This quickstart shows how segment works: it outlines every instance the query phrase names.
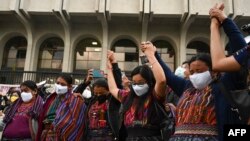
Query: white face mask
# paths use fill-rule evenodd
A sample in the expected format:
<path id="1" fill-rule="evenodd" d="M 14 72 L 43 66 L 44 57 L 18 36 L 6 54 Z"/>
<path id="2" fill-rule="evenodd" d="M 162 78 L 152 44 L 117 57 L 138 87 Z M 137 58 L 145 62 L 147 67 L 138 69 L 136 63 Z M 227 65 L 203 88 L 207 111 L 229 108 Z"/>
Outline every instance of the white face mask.
<path id="1" fill-rule="evenodd" d="M 209 71 L 206 71 L 202 73 L 196 73 L 192 75 L 189 76 L 189 78 L 195 88 L 200 90 L 205 88 L 205 87 L 209 85 L 209 84 L 212 80 L 212 78 Z"/>
<path id="2" fill-rule="evenodd" d="M 32 98 L 33 97 L 31 92 L 26 93 L 28 92 L 23 92 L 21 93 L 21 97 L 23 101 L 23 102 L 27 102 L 31 100 Z"/>
<path id="3" fill-rule="evenodd" d="M 148 84 L 145 84 L 141 85 L 132 85 L 132 87 L 134 91 L 137 96 L 141 96 L 145 94 L 146 94 L 146 93 L 149 89 L 149 88 Z"/>
<path id="4" fill-rule="evenodd" d="M 185 78 L 185 68 L 179 66 L 175 71 L 175 75 L 181 77 L 181 78 Z"/>
<path id="5" fill-rule="evenodd" d="M 68 87 L 67 86 L 63 86 L 58 84 L 55 84 L 55 92 L 59 95 L 61 95 L 67 93 L 68 89 Z"/>
<path id="6" fill-rule="evenodd" d="M 87 87 L 83 92 L 82 94 L 84 98 L 89 99 L 91 96 L 91 92 Z"/>

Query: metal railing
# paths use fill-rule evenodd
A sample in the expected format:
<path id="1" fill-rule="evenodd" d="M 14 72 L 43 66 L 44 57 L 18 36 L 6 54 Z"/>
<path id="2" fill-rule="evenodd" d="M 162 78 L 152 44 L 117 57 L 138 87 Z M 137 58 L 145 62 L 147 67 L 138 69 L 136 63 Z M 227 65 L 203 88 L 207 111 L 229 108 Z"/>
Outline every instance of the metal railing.
<path id="1" fill-rule="evenodd" d="M 54 84 L 59 74 L 62 74 L 62 72 L 56 72 L 38 71 L 21 71 L 17 70 L 17 71 L 4 70 L 0 70 L 0 84 L 19 84 L 26 80 L 32 80 L 38 83 L 39 82 L 46 80 L 48 84 Z M 65 73 L 63 74 L 68 74 L 72 76 L 73 80 L 73 84 L 80 84 L 84 79 L 86 75 L 86 73 Z"/>

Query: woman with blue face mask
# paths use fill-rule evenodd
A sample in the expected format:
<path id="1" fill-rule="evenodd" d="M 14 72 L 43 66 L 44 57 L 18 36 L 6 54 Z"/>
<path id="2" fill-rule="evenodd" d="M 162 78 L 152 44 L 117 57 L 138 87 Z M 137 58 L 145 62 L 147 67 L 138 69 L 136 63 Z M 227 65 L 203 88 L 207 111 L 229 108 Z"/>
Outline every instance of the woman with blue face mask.
<path id="1" fill-rule="evenodd" d="M 39 119 L 39 123 L 38 134 L 36 137 L 36 141 L 59 140 L 72 140 L 77 141 L 82 140 L 84 132 L 84 112 L 86 107 L 82 98 L 73 95 L 72 90 L 72 77 L 66 74 L 62 74 L 57 78 L 55 86 L 55 92 L 49 95 L 46 100 L 44 104 L 44 108 L 41 115 Z"/>
<path id="2" fill-rule="evenodd" d="M 28 80 L 23 82 L 20 86 L 21 94 L 20 93 L 20 98 L 14 101 L 13 103 L 8 109 L 5 114 L 5 116 L 3 122 L 5 123 L 5 127 L 4 127 L 2 140 L 4 141 L 15 140 L 21 140 L 30 141 L 35 140 L 35 138 L 37 131 L 37 121 L 41 111 L 42 110 L 43 102 L 42 98 L 37 94 L 38 90 L 36 83 L 32 81 Z"/>
<path id="3" fill-rule="evenodd" d="M 163 70 L 154 56 L 154 54 L 149 49 L 144 52 L 147 57 L 151 66 L 144 65 L 136 67 L 131 73 L 131 78 L 132 78 L 130 87 L 128 91 L 124 89 L 118 89 L 116 84 L 112 70 L 111 61 L 108 55 L 108 66 L 107 64 L 108 72 L 108 82 L 110 93 L 118 100 L 122 103 L 123 107 L 121 112 L 123 117 L 123 122 L 127 131 L 128 135 L 126 139 L 128 141 L 136 140 L 153 141 L 158 141 L 162 140 L 161 135 L 160 128 L 160 124 L 163 118 L 163 113 L 156 111 L 155 107 L 156 101 L 163 106 L 166 96 L 165 92 L 166 88 L 166 81 Z M 143 47 L 147 47 L 153 44 L 150 42 L 144 42 L 140 45 Z"/>

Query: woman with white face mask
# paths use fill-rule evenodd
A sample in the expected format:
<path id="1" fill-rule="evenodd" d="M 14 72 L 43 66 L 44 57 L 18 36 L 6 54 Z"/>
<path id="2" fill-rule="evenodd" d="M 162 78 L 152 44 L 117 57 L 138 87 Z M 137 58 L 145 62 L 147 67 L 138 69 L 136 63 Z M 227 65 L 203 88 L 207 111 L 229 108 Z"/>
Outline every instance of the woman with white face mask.
<path id="1" fill-rule="evenodd" d="M 220 91 L 218 85 L 213 80 L 225 81 L 229 81 L 231 89 L 235 87 L 234 82 L 236 81 L 232 75 L 225 75 L 218 79 L 217 73 L 211 71 L 212 67 L 211 58 L 208 54 L 201 53 L 191 58 L 189 62 L 190 69 L 190 73 L 189 80 L 179 77 L 175 75 L 171 71 L 161 59 L 159 55 L 156 53 L 157 58 L 164 70 L 166 75 L 167 83 L 172 89 L 180 98 L 176 107 L 176 124 L 175 131 L 174 135 L 170 139 L 170 141 L 187 140 L 205 140 L 205 139 L 213 141 L 222 140 L 223 135 L 222 129 L 224 124 L 235 123 L 241 123 L 241 121 L 236 118 L 238 114 L 233 112 Z"/>
<path id="2" fill-rule="evenodd" d="M 123 104 L 123 110 L 122 110 L 125 128 L 127 129 L 128 136 L 125 141 L 139 140 L 150 141 L 158 141 L 162 140 L 160 130 L 160 124 L 163 118 L 163 113 L 156 111 L 155 106 L 156 102 L 163 105 L 166 95 L 165 91 L 166 89 L 166 81 L 163 70 L 151 51 L 149 50 L 144 51 L 144 52 L 148 59 L 151 67 L 144 65 L 136 67 L 131 73 L 131 79 L 132 77 L 131 84 L 129 90 L 119 89 L 117 87 L 112 70 L 111 61 L 110 56 L 108 56 L 108 82 L 110 93 L 118 100 Z M 150 41 L 141 43 L 141 48 L 146 48 L 153 45 Z"/>
<path id="3" fill-rule="evenodd" d="M 35 82 L 28 80 L 29 81 L 24 81 L 20 86 L 21 91 L 20 98 L 14 101 L 13 103 L 6 112 L 5 116 L 3 120 L 6 125 L 3 131 L 3 135 L 2 139 L 3 141 L 8 140 L 25 140 L 29 141 L 34 140 L 37 132 L 37 128 L 36 127 L 38 118 L 42 109 L 43 101 L 42 99 L 37 93 L 38 90 Z"/>
<path id="4" fill-rule="evenodd" d="M 189 64 L 190 74 L 189 79 L 191 80 L 186 80 L 175 75 L 171 71 L 156 51 L 155 55 L 164 70 L 167 81 L 167 83 L 180 98 L 176 107 L 176 126 L 174 135 L 170 139 L 170 141 L 182 141 L 193 140 L 202 141 L 206 140 L 215 141 L 223 141 L 223 130 L 225 124 L 238 124 L 242 123 L 237 112 L 232 111 L 232 107 L 230 105 L 227 101 L 219 87 L 217 82 L 220 81 L 226 84 L 226 86 L 229 90 L 233 90 L 242 85 L 238 83 L 238 72 L 232 73 L 225 73 L 224 75 L 218 76 L 216 72 L 212 71 L 212 63 L 210 55 L 202 53 L 195 56 L 190 59 Z M 230 35 L 229 42 L 241 45 L 245 43 L 237 39 L 237 37 L 241 33 L 234 29 L 234 24 L 229 20 L 221 25 L 226 28 L 226 33 Z"/>
<path id="5" fill-rule="evenodd" d="M 74 96 L 72 92 L 72 77 L 66 74 L 62 74 L 57 78 L 55 86 L 55 92 L 49 95 L 44 104 L 44 108 L 40 117 L 38 128 L 38 135 L 37 133 L 36 139 L 40 141 L 49 140 L 72 140 L 77 141 L 82 139 L 84 126 L 84 116 L 85 106 L 84 102 L 82 98 L 77 96 Z"/>

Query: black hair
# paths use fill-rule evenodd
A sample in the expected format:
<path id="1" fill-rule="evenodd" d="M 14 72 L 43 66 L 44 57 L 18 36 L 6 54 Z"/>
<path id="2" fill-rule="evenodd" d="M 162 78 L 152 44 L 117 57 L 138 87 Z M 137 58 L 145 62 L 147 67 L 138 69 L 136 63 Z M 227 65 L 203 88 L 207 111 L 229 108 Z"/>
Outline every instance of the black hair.
<path id="1" fill-rule="evenodd" d="M 63 73 L 61 74 L 56 78 L 60 78 L 60 77 L 64 79 L 68 84 L 68 85 L 72 85 L 73 84 L 73 80 L 71 76 L 68 74 Z"/>
<path id="2" fill-rule="evenodd" d="M 149 89 L 147 93 L 141 96 L 140 97 L 137 105 L 135 111 L 136 115 L 139 114 L 139 111 L 143 111 L 144 107 L 143 104 L 144 104 L 146 99 L 151 96 L 150 94 L 154 88 L 156 82 L 152 71 L 150 67 L 146 65 L 140 65 L 142 66 L 137 66 L 131 73 L 131 78 L 133 78 L 133 76 L 139 74 L 146 80 L 148 85 L 149 85 Z M 128 99 L 124 105 L 124 108 L 122 112 L 125 113 L 131 106 L 136 95 L 131 85 L 130 87 L 130 94 L 128 98 Z M 149 113 L 151 113 L 151 110 L 149 110 Z"/>
<path id="3" fill-rule="evenodd" d="M 14 91 L 12 91 L 9 95 L 11 98 L 15 92 L 16 93 L 17 93 L 20 98 L 21 93 L 19 92 L 21 91 L 16 90 Z"/>
<path id="4" fill-rule="evenodd" d="M 187 64 L 189 64 L 189 61 L 187 60 L 183 62 L 182 61 L 182 65 Z"/>
<path id="5" fill-rule="evenodd" d="M 156 82 L 152 71 L 150 67 L 147 65 L 140 65 L 142 66 L 137 66 L 131 73 L 131 77 L 132 79 L 134 75 L 140 74 L 147 82 L 149 86 L 150 87 L 154 86 Z"/>
<path id="6" fill-rule="evenodd" d="M 10 87 L 7 93 L 7 95 L 10 95 L 14 90 L 15 92 L 16 87 Z"/>
<path id="7" fill-rule="evenodd" d="M 108 84 L 106 79 L 102 78 L 98 78 L 100 79 L 96 79 L 93 84 L 92 86 L 93 88 L 96 87 L 103 87 L 107 90 L 109 90 Z"/>
<path id="8" fill-rule="evenodd" d="M 209 70 L 212 70 L 212 65 L 211 56 L 207 53 L 200 53 L 192 57 L 189 61 L 189 67 L 191 63 L 198 60 L 204 62 L 209 68 Z"/>
<path id="9" fill-rule="evenodd" d="M 37 91 L 38 88 L 35 82 L 31 80 L 27 80 L 23 82 L 20 84 L 20 88 L 21 86 L 25 86 L 29 88 L 34 91 Z"/>

